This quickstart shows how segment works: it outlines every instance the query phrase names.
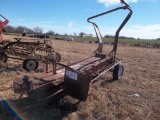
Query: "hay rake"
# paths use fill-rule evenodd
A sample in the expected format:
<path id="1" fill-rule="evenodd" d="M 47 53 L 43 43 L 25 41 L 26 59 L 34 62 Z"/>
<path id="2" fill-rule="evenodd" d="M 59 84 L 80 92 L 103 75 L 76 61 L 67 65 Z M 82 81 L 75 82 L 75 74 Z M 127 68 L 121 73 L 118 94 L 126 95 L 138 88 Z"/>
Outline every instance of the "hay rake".
<path id="1" fill-rule="evenodd" d="M 36 70 L 37 69 L 39 64 L 38 61 L 46 62 L 46 60 L 52 61 L 53 56 L 54 52 L 56 54 L 57 62 L 59 62 L 61 58 L 60 54 L 54 51 L 51 41 L 47 40 L 42 40 L 30 42 L 26 41 L 22 41 L 21 42 L 22 38 L 13 38 L 17 41 L 4 41 L 1 48 L 0 49 L 0 60 L 5 63 L 6 62 L 7 62 L 8 57 L 13 59 L 17 59 L 24 60 L 23 63 L 23 68 L 28 71 Z"/>
<path id="2" fill-rule="evenodd" d="M 124 71 L 123 65 L 120 60 L 116 56 L 119 34 L 121 30 L 130 18 L 132 14 L 132 12 L 131 8 L 124 0 L 120 0 L 124 5 L 124 6 L 116 8 L 112 10 L 93 16 L 87 19 L 88 22 L 92 24 L 95 30 L 97 37 L 99 41 L 99 45 L 95 52 L 94 51 L 94 56 L 92 56 L 83 60 L 74 63 L 70 65 L 65 65 L 61 63 L 57 63 L 56 60 L 56 56 L 54 53 L 53 58 L 53 70 L 42 75 L 38 77 L 33 78 L 26 76 L 18 76 L 13 80 L 14 92 L 18 94 L 22 94 L 29 93 L 34 90 L 35 91 L 43 91 L 42 94 L 30 94 L 32 98 L 36 98 L 43 103 L 44 102 L 52 100 L 62 95 L 69 95 L 76 99 L 84 101 L 87 99 L 89 87 L 89 84 L 94 82 L 98 80 L 99 77 L 108 72 L 113 72 L 113 80 L 117 80 L 121 78 L 123 74 L 123 69 Z M 121 9 L 130 11 L 122 23 L 116 31 L 113 49 L 107 54 L 102 53 L 103 45 L 103 41 L 98 27 L 95 23 L 91 21 L 91 19 L 99 17 L 118 10 L 123 10 Z M 36 79 L 41 81 L 45 83 L 44 84 L 40 86 L 36 87 L 33 87 L 32 80 L 32 79 Z M 57 68 L 58 65 L 63 67 Z"/>

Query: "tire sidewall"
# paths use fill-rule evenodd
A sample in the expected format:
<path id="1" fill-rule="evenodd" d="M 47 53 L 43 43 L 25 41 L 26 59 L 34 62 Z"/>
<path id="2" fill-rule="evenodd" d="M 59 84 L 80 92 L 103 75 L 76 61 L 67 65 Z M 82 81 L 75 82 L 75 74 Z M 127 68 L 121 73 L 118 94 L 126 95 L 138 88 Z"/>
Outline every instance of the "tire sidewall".
<path id="1" fill-rule="evenodd" d="M 122 63 L 117 64 L 114 68 L 113 73 L 113 80 L 117 80 L 121 79 L 121 78 L 123 75 L 124 67 Z"/>
<path id="2" fill-rule="evenodd" d="M 39 64 L 37 60 L 33 59 L 25 59 L 23 63 L 23 69 L 24 69 L 29 72 L 30 71 L 35 71 L 38 67 Z M 35 62 L 36 65 L 34 69 L 30 70 L 27 68 L 28 61 L 29 63 L 31 60 Z"/>

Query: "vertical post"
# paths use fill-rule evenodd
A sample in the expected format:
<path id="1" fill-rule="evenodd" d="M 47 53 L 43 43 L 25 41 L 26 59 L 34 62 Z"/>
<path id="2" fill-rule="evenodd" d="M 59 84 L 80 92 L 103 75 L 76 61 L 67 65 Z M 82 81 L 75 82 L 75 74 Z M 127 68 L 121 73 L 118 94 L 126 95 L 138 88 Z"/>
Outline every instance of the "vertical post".
<path id="1" fill-rule="evenodd" d="M 56 73 L 56 53 L 53 53 L 53 58 L 54 56 L 53 61 L 53 75 L 57 74 Z"/>
<path id="2" fill-rule="evenodd" d="M 48 73 L 48 57 L 46 57 L 46 73 Z"/>

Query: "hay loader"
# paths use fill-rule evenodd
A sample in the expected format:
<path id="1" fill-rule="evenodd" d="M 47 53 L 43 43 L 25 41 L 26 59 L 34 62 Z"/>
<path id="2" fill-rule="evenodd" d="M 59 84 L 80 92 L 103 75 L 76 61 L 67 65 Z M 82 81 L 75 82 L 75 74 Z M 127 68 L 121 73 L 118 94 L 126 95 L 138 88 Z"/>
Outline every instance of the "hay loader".
<path id="1" fill-rule="evenodd" d="M 119 34 L 121 30 L 125 25 L 132 15 L 132 11 L 130 6 L 123 0 L 120 0 L 123 5 L 123 6 L 107 11 L 88 18 L 87 21 L 92 24 L 96 33 L 99 43 L 98 48 L 94 51 L 94 55 L 87 58 L 83 60 L 75 62 L 70 65 L 66 65 L 59 62 L 57 62 L 56 55 L 54 52 L 53 57 L 53 69 L 51 72 L 47 72 L 44 74 L 40 76 L 33 78 L 26 76 L 17 76 L 13 81 L 14 91 L 16 94 L 20 94 L 22 95 L 26 93 L 29 94 L 32 98 L 36 98 L 40 100 L 38 101 L 44 102 L 51 101 L 58 98 L 57 97 L 57 96 L 61 96 L 68 95 L 81 101 L 85 101 L 87 98 L 90 84 L 96 81 L 98 81 L 101 76 L 109 72 L 112 72 L 113 76 L 113 80 L 118 80 L 122 77 L 124 69 L 123 65 L 121 61 L 116 55 L 118 43 Z M 115 34 L 113 49 L 107 54 L 102 53 L 103 45 L 103 39 L 97 24 L 91 21 L 91 20 L 101 16 L 120 10 L 128 10 L 129 12 L 121 24 L 118 28 Z M 37 87 L 34 87 L 32 80 L 38 80 L 44 83 L 44 84 Z M 28 93 L 32 93 L 32 91 L 38 91 L 38 93 L 35 92 L 34 95 Z M 57 66 L 62 66 L 58 69 Z M 46 65 L 46 70 L 47 68 L 47 63 Z M 39 93 L 41 90 L 41 94 Z"/>

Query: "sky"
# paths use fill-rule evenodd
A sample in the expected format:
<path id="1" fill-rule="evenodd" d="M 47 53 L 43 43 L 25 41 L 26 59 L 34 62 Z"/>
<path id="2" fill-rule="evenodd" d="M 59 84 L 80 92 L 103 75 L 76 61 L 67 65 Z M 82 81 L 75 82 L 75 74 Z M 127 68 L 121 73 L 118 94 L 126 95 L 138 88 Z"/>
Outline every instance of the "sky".
<path id="1" fill-rule="evenodd" d="M 52 29 L 55 33 L 73 35 L 75 32 L 78 36 L 81 31 L 87 34 L 91 34 L 95 35 L 93 25 L 87 22 L 87 18 L 124 5 L 120 3 L 120 0 L 0 0 L 0 13 L 4 16 L 10 21 L 8 25 L 15 26 L 13 27 L 21 26 L 25 26 L 28 28 L 34 29 L 36 26 L 43 28 L 43 32 L 45 33 Z M 133 15 L 124 27 L 120 33 L 120 36 L 132 37 L 136 38 L 147 39 L 153 39 L 160 38 L 160 0 L 125 0 L 131 7 L 133 11 Z M 94 19 L 93 20 L 99 27 L 102 35 L 114 35 L 117 29 L 127 15 L 129 10 L 120 10 Z M 4 19 L 0 17 L 0 20 L 4 20 Z"/>

